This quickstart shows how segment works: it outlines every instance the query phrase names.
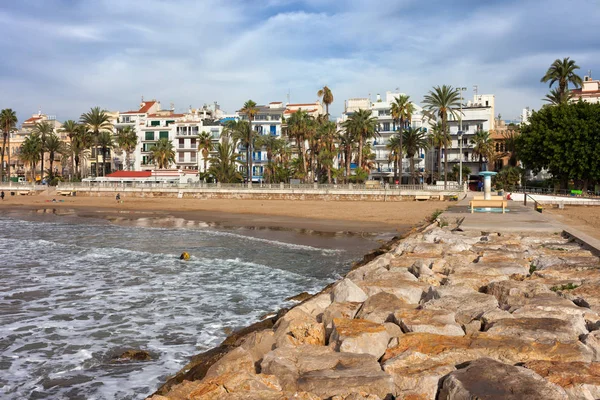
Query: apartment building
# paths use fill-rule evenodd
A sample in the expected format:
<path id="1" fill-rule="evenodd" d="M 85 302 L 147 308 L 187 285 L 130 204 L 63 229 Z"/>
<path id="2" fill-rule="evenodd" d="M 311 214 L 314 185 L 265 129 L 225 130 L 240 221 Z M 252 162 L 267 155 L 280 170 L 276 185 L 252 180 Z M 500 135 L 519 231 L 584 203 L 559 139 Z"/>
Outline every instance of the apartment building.
<path id="1" fill-rule="evenodd" d="M 572 96 L 570 102 L 576 102 L 580 100 L 591 103 L 600 103 L 600 80 L 593 80 L 591 76 L 584 76 L 583 84 L 581 88 L 571 90 L 570 92 Z"/>

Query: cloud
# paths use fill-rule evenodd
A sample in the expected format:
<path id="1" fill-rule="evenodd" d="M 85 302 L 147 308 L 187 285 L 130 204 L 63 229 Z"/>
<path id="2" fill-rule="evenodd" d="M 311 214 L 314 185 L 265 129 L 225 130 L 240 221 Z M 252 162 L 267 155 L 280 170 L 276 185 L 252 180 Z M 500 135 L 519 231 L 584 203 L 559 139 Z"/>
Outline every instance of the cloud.
<path id="1" fill-rule="evenodd" d="M 537 1 L 422 1 L 412 0 L 385 1 L 333 0 L 269 0 L 265 2 L 240 0 L 133 0 L 127 1 L 115 0 L 23 0 L 5 5 L 0 15 L 4 33 L 0 39 L 0 50 L 5 57 L 0 69 L 0 100 L 2 106 L 16 109 L 21 120 L 41 107 L 44 112 L 57 115 L 59 119 L 75 118 L 92 106 L 99 105 L 111 110 L 126 110 L 135 108 L 141 96 L 160 99 L 163 105 L 174 101 L 177 110 L 217 101 L 231 113 L 250 97 L 260 103 L 286 99 L 288 91 L 293 102 L 314 101 L 318 88 L 326 84 L 333 89 L 335 100 L 330 112 L 342 113 L 345 99 L 373 95 L 398 88 L 419 102 L 433 85 L 479 86 L 479 93 L 495 93 L 497 111 L 507 118 L 515 118 L 526 105 L 538 109 L 548 88 L 538 80 L 553 59 L 569 56 L 577 60 L 583 71 L 600 68 L 600 45 L 594 22 L 600 18 L 598 2 L 587 0 L 547 0 L 542 8 Z"/>

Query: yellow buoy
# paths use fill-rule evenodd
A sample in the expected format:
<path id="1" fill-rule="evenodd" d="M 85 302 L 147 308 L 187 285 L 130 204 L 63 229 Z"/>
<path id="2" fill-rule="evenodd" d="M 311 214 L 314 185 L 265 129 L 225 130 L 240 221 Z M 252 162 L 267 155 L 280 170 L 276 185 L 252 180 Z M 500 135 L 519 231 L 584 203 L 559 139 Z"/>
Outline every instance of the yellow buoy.
<path id="1" fill-rule="evenodd" d="M 190 257 L 189 253 L 185 252 L 183 252 L 180 257 L 181 260 L 189 260 L 190 258 Z"/>

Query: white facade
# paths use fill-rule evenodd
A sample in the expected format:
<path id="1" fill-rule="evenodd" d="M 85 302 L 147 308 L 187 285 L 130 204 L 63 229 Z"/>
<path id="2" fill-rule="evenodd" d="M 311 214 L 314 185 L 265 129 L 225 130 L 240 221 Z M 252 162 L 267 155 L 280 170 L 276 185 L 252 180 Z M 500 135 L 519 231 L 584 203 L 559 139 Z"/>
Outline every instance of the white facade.
<path id="1" fill-rule="evenodd" d="M 524 125 L 528 125 L 529 124 L 529 120 L 532 114 L 532 109 L 531 111 L 529 107 L 527 107 L 523 109 L 521 114 L 520 117 L 520 123 Z"/>
<path id="2" fill-rule="evenodd" d="M 600 103 L 600 80 L 594 80 L 589 76 L 585 76 L 583 82 L 582 88 L 570 90 L 572 95 L 571 102 L 576 102 L 580 100 L 591 103 Z"/>

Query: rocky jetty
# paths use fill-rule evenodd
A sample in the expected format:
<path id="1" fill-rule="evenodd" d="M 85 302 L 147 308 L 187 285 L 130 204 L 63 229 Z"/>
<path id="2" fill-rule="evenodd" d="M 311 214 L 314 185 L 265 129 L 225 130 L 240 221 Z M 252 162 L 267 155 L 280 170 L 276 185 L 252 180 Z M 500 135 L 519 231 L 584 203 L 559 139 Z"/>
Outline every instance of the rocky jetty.
<path id="1" fill-rule="evenodd" d="M 391 399 L 600 399 L 600 264 L 597 256 L 559 233 L 526 233 L 463 232 L 432 225 L 394 244 L 387 252 L 348 273 L 345 278 L 286 312 L 243 332 L 190 365 L 152 396 L 152 400 L 269 399 L 275 400 L 294 399 L 372 400 Z"/>

